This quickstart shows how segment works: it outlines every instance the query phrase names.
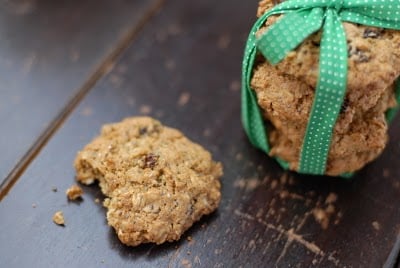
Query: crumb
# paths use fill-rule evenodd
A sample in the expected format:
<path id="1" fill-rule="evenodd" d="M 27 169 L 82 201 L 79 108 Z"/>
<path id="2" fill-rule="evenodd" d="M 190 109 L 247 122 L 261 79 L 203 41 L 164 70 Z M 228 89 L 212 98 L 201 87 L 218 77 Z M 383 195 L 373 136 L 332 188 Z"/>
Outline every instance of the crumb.
<path id="1" fill-rule="evenodd" d="M 246 184 L 246 181 L 245 180 L 241 178 L 242 179 L 238 179 L 234 181 L 234 187 L 241 188 L 241 189 L 245 188 Z"/>
<path id="2" fill-rule="evenodd" d="M 93 201 L 96 203 L 100 203 L 100 202 L 99 198 L 97 198 Z"/>
<path id="3" fill-rule="evenodd" d="M 192 263 L 187 259 L 182 259 L 181 264 L 182 266 L 186 268 L 190 268 L 192 267 Z"/>
<path id="4" fill-rule="evenodd" d="M 274 180 L 272 181 L 270 186 L 272 190 L 276 188 L 278 184 L 277 180 Z"/>
<path id="5" fill-rule="evenodd" d="M 202 228 L 204 229 L 206 226 L 206 224 L 202 224 L 201 227 Z"/>
<path id="6" fill-rule="evenodd" d="M 191 251 L 187 251 L 187 255 L 191 255 Z"/>
<path id="7" fill-rule="evenodd" d="M 204 128 L 203 135 L 205 137 L 210 137 L 211 135 L 211 130 L 207 128 L 205 130 Z"/>
<path id="8" fill-rule="evenodd" d="M 146 105 L 142 105 L 139 110 L 140 114 L 142 114 L 146 115 L 150 114 L 152 110 L 151 106 Z"/>
<path id="9" fill-rule="evenodd" d="M 243 155 L 241 153 L 237 153 L 235 157 L 235 158 L 237 161 L 241 161 L 243 159 Z"/>
<path id="10" fill-rule="evenodd" d="M 190 98 L 190 93 L 186 92 L 183 92 L 180 96 L 178 100 L 178 106 L 182 107 L 186 105 L 189 102 Z"/>
<path id="11" fill-rule="evenodd" d="M 280 182 L 283 186 L 284 185 L 287 183 L 288 175 L 289 174 L 285 173 L 280 177 Z"/>
<path id="12" fill-rule="evenodd" d="M 279 195 L 281 199 L 285 199 L 289 196 L 289 192 L 285 190 L 281 191 Z"/>
<path id="13" fill-rule="evenodd" d="M 327 212 L 325 213 L 332 214 L 335 212 L 335 206 L 334 206 L 331 204 L 329 204 L 325 210 Z"/>
<path id="14" fill-rule="evenodd" d="M 384 169 L 383 172 L 383 176 L 384 178 L 388 178 L 390 175 L 390 171 L 388 169 Z"/>
<path id="15" fill-rule="evenodd" d="M 381 226 L 379 223 L 380 222 L 374 221 L 372 223 L 373 228 L 378 231 L 380 230 Z"/>
<path id="16" fill-rule="evenodd" d="M 105 263 L 105 260 L 101 260 L 101 263 Z"/>
<path id="17" fill-rule="evenodd" d="M 245 179 L 246 189 L 248 191 L 250 191 L 254 190 L 259 187 L 260 183 L 260 181 L 256 178 L 247 178 L 249 179 Z"/>
<path id="18" fill-rule="evenodd" d="M 53 222 L 57 224 L 57 225 L 61 225 L 64 226 L 65 224 L 64 216 L 62 211 L 57 211 L 53 216 Z"/>
<path id="19" fill-rule="evenodd" d="M 192 237 L 190 236 L 188 236 L 187 239 L 187 241 L 192 241 Z"/>
<path id="20" fill-rule="evenodd" d="M 36 208 L 37 205 L 34 203 L 32 204 L 32 208 Z"/>
<path id="21" fill-rule="evenodd" d="M 51 190 L 54 192 L 57 192 L 58 191 L 57 187 L 53 186 Z"/>
<path id="22" fill-rule="evenodd" d="M 313 211 L 313 213 L 315 220 L 319 223 L 320 223 L 322 229 L 326 230 L 328 228 L 329 224 L 329 218 L 325 210 L 319 208 L 315 208 Z"/>
<path id="23" fill-rule="evenodd" d="M 82 188 L 77 185 L 72 185 L 71 187 L 66 190 L 66 194 L 69 200 L 75 200 L 82 197 L 83 192 Z"/>
<path id="24" fill-rule="evenodd" d="M 218 248 L 214 250 L 214 254 L 217 255 L 218 255 L 222 253 L 222 249 L 218 249 Z"/>
<path id="25" fill-rule="evenodd" d="M 337 197 L 338 198 L 336 193 L 330 192 L 325 201 L 326 204 L 331 204 L 337 201 Z"/>

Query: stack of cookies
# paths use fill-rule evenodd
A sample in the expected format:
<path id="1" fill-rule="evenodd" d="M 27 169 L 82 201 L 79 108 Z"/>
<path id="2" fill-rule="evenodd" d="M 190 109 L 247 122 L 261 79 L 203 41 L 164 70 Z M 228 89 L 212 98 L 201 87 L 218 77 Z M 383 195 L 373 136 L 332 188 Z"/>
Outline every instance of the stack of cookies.
<path id="1" fill-rule="evenodd" d="M 383 151 L 388 140 L 388 125 L 385 114 L 389 109 L 396 106 L 395 91 L 395 84 L 400 72 L 400 31 L 376 28 L 347 23 L 343 23 L 346 34 L 348 47 L 348 78 L 346 96 L 334 129 L 325 174 L 334 176 L 358 170 L 378 156 Z M 256 93 L 259 106 L 268 125 L 268 137 L 271 147 L 270 154 L 288 162 L 290 170 L 298 170 L 300 153 L 314 97 L 315 89 L 318 78 L 321 33 L 316 33 L 307 38 L 302 44 L 288 54 L 284 60 L 274 66 L 270 64 L 259 54 L 253 72 L 251 87 Z M 264 0 L 259 3 L 258 17 L 272 8 L 277 1 Z M 256 35 L 260 35 L 280 17 L 271 16 Z"/>

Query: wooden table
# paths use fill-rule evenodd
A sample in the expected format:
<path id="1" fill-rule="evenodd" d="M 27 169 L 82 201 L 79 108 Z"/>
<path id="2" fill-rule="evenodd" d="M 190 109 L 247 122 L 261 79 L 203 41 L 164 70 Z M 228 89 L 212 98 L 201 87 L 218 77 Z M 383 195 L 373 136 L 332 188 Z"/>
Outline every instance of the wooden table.
<path id="1" fill-rule="evenodd" d="M 240 123 L 240 76 L 241 60 L 245 39 L 255 16 L 257 1 L 202 0 L 198 1 L 126 0 L 85 0 L 79 1 L 20 0 L 0 2 L 0 119 L 1 125 L 0 154 L 0 267 L 345 267 L 395 267 L 398 263 L 400 242 L 397 238 L 400 228 L 400 143 L 396 138 L 400 133 L 400 120 L 395 121 L 390 130 L 391 141 L 381 157 L 361 171 L 350 181 L 335 178 L 302 176 L 282 171 L 276 163 L 252 147 L 245 136 Z M 189 137 L 211 151 L 216 159 L 223 163 L 225 172 L 222 181 L 222 200 L 218 211 L 206 217 L 189 229 L 180 241 L 159 246 L 150 244 L 134 248 L 123 246 L 105 220 L 105 209 L 94 200 L 103 198 L 98 186 L 84 187 L 83 202 L 68 202 L 64 192 L 74 181 L 73 161 L 76 153 L 97 134 L 102 124 L 120 120 L 124 117 L 141 114 L 154 116 L 166 124 L 180 129 Z M 56 210 L 63 210 L 67 222 L 64 228 L 53 224 L 51 217 Z"/>

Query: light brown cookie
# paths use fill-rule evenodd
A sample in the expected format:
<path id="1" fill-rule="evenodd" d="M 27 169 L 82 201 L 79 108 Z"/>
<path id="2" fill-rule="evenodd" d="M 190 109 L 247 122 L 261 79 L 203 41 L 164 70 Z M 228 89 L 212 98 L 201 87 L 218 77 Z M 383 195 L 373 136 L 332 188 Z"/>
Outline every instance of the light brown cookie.
<path id="1" fill-rule="evenodd" d="M 77 180 L 87 185 L 98 179 L 102 192 L 108 197 L 103 203 L 108 210 L 107 219 L 110 226 L 114 227 L 119 238 L 124 244 L 134 246 L 144 243 L 152 242 L 158 244 L 179 239 L 184 232 L 204 215 L 211 213 L 216 209 L 220 201 L 220 183 L 219 179 L 222 175 L 222 165 L 212 160 L 211 155 L 200 146 L 190 141 L 179 131 L 162 125 L 158 121 L 148 117 L 134 117 L 126 119 L 119 123 L 110 124 L 103 126 L 100 136 L 96 138 L 76 155 L 75 166 L 77 173 Z"/>
<path id="2" fill-rule="evenodd" d="M 387 123 L 384 116 L 387 109 L 396 106 L 394 95 L 394 83 L 400 72 L 400 32 L 380 29 L 344 23 L 349 49 L 349 60 L 348 83 L 345 101 L 335 127 L 328 159 L 326 174 L 331 175 L 339 175 L 343 173 L 356 171 L 377 157 L 383 150 L 387 142 Z M 269 133 L 269 138 L 271 146 L 271 155 L 279 157 L 289 162 L 291 170 L 297 170 L 300 151 L 312 104 L 318 75 L 320 32 L 308 37 L 298 48 L 288 54 L 284 60 L 275 66 L 270 65 L 260 54 L 258 63 L 255 67 L 251 84 L 257 95 L 258 102 L 263 111 L 264 116 L 271 125 Z M 258 15 L 261 15 L 273 6 L 273 0 L 262 0 L 259 6 Z M 267 21 L 266 25 L 257 34 L 262 34 L 280 16 L 275 16 Z"/>

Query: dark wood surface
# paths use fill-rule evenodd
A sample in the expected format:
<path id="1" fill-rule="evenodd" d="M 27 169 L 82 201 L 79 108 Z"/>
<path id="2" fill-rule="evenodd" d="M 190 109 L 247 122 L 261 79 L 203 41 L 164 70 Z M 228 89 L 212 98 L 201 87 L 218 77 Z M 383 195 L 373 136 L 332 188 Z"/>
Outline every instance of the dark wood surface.
<path id="1" fill-rule="evenodd" d="M 7 176 L 12 176 L 18 171 L 13 168 L 23 166 L 25 158 L 29 158 L 36 149 L 38 139 L 45 139 L 47 129 L 51 129 L 69 102 L 86 86 L 85 82 L 93 75 L 105 59 L 105 56 L 111 53 L 134 26 L 139 24 L 149 7 L 154 5 L 157 1 L 130 1 L 118 0 L 114 1 L 100 0 L 68 1 L 32 0 L 18 0 L 14 1 L 0 1 L 0 72 L 1 76 L 0 95 L 0 117 L 2 137 L 0 141 L 0 148 L 2 152 L 0 171 L 0 185 Z"/>
<path id="2" fill-rule="evenodd" d="M 0 267 L 237 267 L 381 267 L 386 263 L 388 267 L 396 265 L 399 244 L 396 240 L 400 227 L 400 173 L 399 167 L 400 145 L 396 137 L 400 132 L 399 119 L 392 126 L 390 132 L 392 138 L 388 147 L 379 159 L 362 170 L 350 181 L 335 178 L 302 176 L 282 171 L 275 162 L 250 146 L 242 130 L 240 122 L 240 65 L 244 42 L 254 17 L 257 1 L 191 1 L 164 1 L 159 12 L 147 21 L 115 64 L 89 92 L 71 112 L 33 159 L 0 203 Z M 120 120 L 126 116 L 148 114 L 161 120 L 164 124 L 178 128 L 213 153 L 214 157 L 224 164 L 222 200 L 218 211 L 198 222 L 178 242 L 161 245 L 145 245 L 134 248 L 123 246 L 105 220 L 105 209 L 94 200 L 103 198 L 98 186 L 84 187 L 85 194 L 81 202 L 68 202 L 64 192 L 74 181 L 73 161 L 76 153 L 97 134 L 102 124 Z M 10 114 L 21 114 L 22 122 L 40 120 L 27 108 L 13 109 L 5 107 Z M 50 220 L 56 210 L 63 210 L 66 220 L 66 227 L 57 226 Z M 79 85 L 64 84 L 55 90 L 49 101 L 62 98 L 64 87 L 73 92 Z M 54 119 L 58 110 L 39 102 L 40 107 Z M 120 27 L 134 27 L 140 13 L 132 12 L 132 20 Z M 33 140 L 38 136 L 28 128 L 25 134 Z M 33 76 L 41 83 L 48 84 L 41 76 Z M 53 81 L 71 78 L 68 73 Z M 11 153 L 3 153 L 0 160 L 9 157 Z M 131 2 L 121 2 L 119 8 L 123 8 Z M 86 8 L 97 6 L 89 1 Z M 55 68 L 62 68 L 61 63 L 55 62 Z M 11 81 L 14 70 L 8 70 Z M 89 35 L 93 29 L 85 28 Z M 94 40 L 86 45 L 95 45 Z M 57 186 L 57 193 L 51 190 Z M 148 6 L 149 13 L 154 7 Z M 81 4 L 75 3 L 77 9 Z"/>

